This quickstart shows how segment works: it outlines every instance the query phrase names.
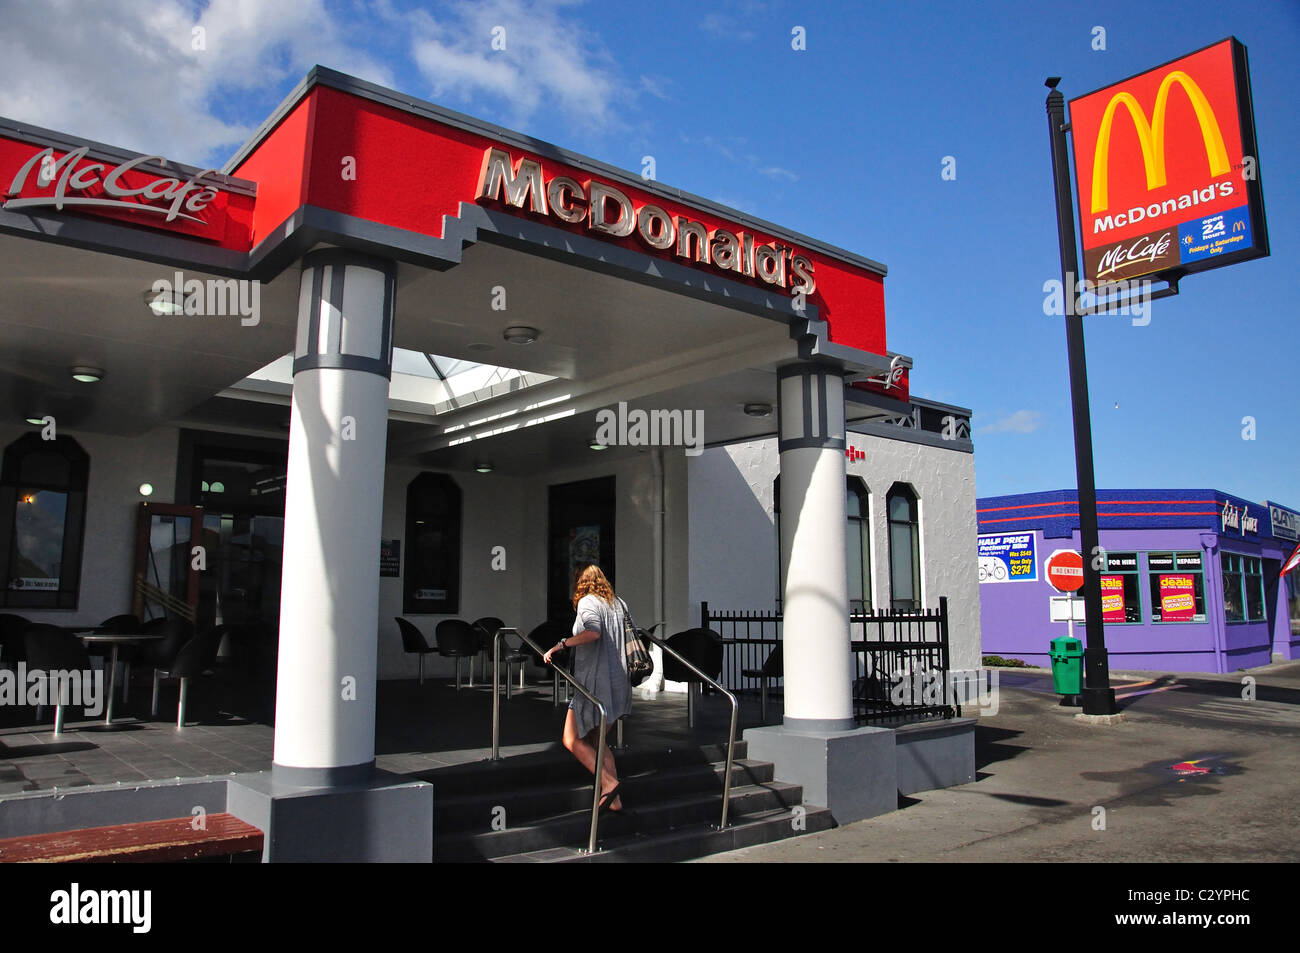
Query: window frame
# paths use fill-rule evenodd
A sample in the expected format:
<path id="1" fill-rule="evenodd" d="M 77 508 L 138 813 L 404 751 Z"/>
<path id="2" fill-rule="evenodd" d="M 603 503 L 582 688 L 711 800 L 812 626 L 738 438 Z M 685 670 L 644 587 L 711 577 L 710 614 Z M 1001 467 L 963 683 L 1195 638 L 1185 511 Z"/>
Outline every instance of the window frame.
<path id="1" fill-rule="evenodd" d="M 40 609 L 73 610 L 78 609 L 87 512 L 90 456 L 74 438 L 62 434 L 50 440 L 43 439 L 40 432 L 27 432 L 5 447 L 0 472 L 0 575 L 0 607 L 7 609 Z M 17 525 L 16 510 L 19 492 L 24 489 L 66 494 L 67 499 L 63 520 L 63 534 L 60 561 L 59 589 L 54 590 L 15 590 L 9 588 L 9 577 L 17 555 Z M 23 461 L 27 456 L 52 452 L 63 456 L 70 466 L 66 486 L 22 479 Z"/>
<path id="2" fill-rule="evenodd" d="M 920 498 L 910 484 L 899 482 L 892 485 L 885 498 L 889 568 L 889 606 L 891 612 L 918 612 L 924 608 L 924 598 L 920 546 Z M 894 547 L 894 526 L 908 527 L 910 531 L 911 568 L 914 598 L 907 600 L 900 600 L 896 595 Z M 911 511 L 907 521 L 894 520 L 892 501 L 899 497 L 906 499 Z M 899 608 L 900 601 L 912 603 L 909 608 Z"/>
<path id="3" fill-rule="evenodd" d="M 865 550 L 862 554 L 863 580 L 863 600 L 849 598 L 849 611 L 852 616 L 854 602 L 863 604 L 866 611 L 871 612 L 875 604 L 874 595 L 875 576 L 872 562 L 874 555 L 872 492 L 862 477 L 846 473 L 845 501 L 846 505 L 846 545 L 850 524 L 855 524 L 860 546 L 865 542 Z M 781 511 L 780 496 L 780 474 L 773 479 L 773 522 L 777 549 L 776 572 L 776 606 L 779 612 L 783 606 L 784 592 L 782 583 L 784 567 L 782 560 L 780 520 Z M 847 503 L 850 492 L 858 497 L 860 515 L 856 517 L 847 515 Z M 846 570 L 846 586 L 848 581 Z"/>
<path id="4" fill-rule="evenodd" d="M 454 615 L 459 612 L 462 580 L 462 558 L 464 539 L 464 492 L 450 474 L 430 471 L 418 473 L 407 485 L 405 517 L 406 544 L 402 559 L 403 615 Z M 415 562 L 421 550 L 416 544 L 418 534 L 425 531 L 416 529 L 423 522 L 421 518 L 430 516 L 429 507 L 421 507 L 417 495 L 431 487 L 437 487 L 449 495 L 449 504 L 442 515 L 445 521 L 444 531 L 454 534 L 454 539 L 445 545 L 444 551 L 451 559 L 446 596 L 439 600 L 418 600 L 413 597 L 421 580 L 416 578 Z"/>
<path id="5" fill-rule="evenodd" d="M 1136 597 L 1131 604 L 1127 597 L 1127 588 L 1125 592 L 1125 607 L 1126 617 L 1124 621 L 1105 620 L 1103 611 L 1103 624 L 1107 626 L 1145 625 L 1147 616 L 1144 610 L 1141 577 L 1141 563 L 1139 551 L 1124 550 L 1115 552 L 1105 551 L 1106 567 L 1098 571 L 1099 579 L 1109 576 L 1119 576 L 1126 580 L 1133 579 Z M 1130 556 L 1134 557 L 1132 569 L 1118 568 L 1114 569 L 1110 568 L 1110 559 L 1114 556 Z M 1136 607 L 1137 619 L 1127 619 L 1127 611 L 1130 604 Z"/>
<path id="6" fill-rule="evenodd" d="M 1178 556 L 1191 554 L 1193 550 L 1161 550 L 1144 552 L 1147 580 L 1146 592 L 1151 600 L 1149 620 L 1152 625 L 1183 625 L 1194 624 L 1201 625 L 1209 623 L 1209 606 L 1205 578 L 1207 560 L 1204 551 L 1197 552 L 1201 563 L 1201 569 L 1182 569 Z M 1165 620 L 1161 611 L 1162 618 L 1156 619 L 1157 606 L 1160 605 L 1158 593 L 1158 576 L 1163 575 L 1181 575 L 1192 575 L 1195 581 L 1193 587 L 1193 618 L 1186 620 Z M 1152 570 L 1149 562 L 1152 556 L 1169 556 L 1173 561 L 1173 567 L 1170 571 Z M 1195 595 L 1199 583 L 1200 601 L 1204 611 L 1198 620 L 1195 608 Z"/>

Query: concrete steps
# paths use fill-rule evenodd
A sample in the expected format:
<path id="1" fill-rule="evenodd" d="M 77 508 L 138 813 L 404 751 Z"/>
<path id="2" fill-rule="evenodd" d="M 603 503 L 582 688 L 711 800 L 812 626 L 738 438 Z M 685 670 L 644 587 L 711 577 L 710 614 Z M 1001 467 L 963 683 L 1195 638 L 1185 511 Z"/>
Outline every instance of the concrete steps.
<path id="1" fill-rule="evenodd" d="M 601 812 L 597 854 L 584 853 L 590 829 L 591 777 L 575 761 L 558 760 L 552 752 L 493 765 L 468 765 L 433 773 L 427 777 L 435 786 L 435 860 L 453 862 L 516 862 L 677 861 L 833 827 L 829 810 L 802 804 L 802 787 L 774 779 L 772 763 L 745 758 L 747 745 L 738 741 L 732 771 L 728 828 L 718 831 L 725 767 L 725 745 L 714 745 L 668 751 L 632 751 L 619 754 L 623 812 Z"/>

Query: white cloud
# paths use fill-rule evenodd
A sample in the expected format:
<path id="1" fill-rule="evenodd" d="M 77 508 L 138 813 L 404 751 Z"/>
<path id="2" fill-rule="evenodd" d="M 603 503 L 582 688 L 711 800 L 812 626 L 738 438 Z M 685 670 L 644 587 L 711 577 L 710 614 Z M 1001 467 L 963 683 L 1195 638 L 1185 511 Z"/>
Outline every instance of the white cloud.
<path id="1" fill-rule="evenodd" d="M 471 102 L 483 95 L 503 101 L 508 124 L 522 126 L 543 107 L 561 112 L 581 125 L 598 128 L 620 125 L 616 105 L 631 95 L 617 75 L 612 55 L 591 41 L 592 33 L 564 14 L 564 8 L 573 5 L 572 0 L 463 0 L 448 6 L 446 14 L 422 12 L 411 16 L 413 61 L 431 88 L 431 98 L 440 102 L 452 97 Z M 493 39 L 504 40 L 504 49 L 495 49 Z"/>
<path id="2" fill-rule="evenodd" d="M 272 106 L 317 62 L 381 83 L 391 83 L 391 74 L 365 54 L 350 48 L 347 25 L 332 19 L 321 0 L 213 0 L 201 9 L 180 0 L 106 0 L 93 4 L 67 0 L 50 0 L 46 3 L 7 5 L 5 28 L 0 34 L 0 115 L 142 152 L 159 154 L 185 162 L 219 164 L 247 139 L 253 127 L 230 117 L 241 113 L 228 99 L 270 94 Z"/>
<path id="3" fill-rule="evenodd" d="M 985 427 L 978 428 L 977 432 L 982 434 L 1002 432 L 1031 433 L 1037 430 L 1042 425 L 1042 412 L 1021 409 Z"/>

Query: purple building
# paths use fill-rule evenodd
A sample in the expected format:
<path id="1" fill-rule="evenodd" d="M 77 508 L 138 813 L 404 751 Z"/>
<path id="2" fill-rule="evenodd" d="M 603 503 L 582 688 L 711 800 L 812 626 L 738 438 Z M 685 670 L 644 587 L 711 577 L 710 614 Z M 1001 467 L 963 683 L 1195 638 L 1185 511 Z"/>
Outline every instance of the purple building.
<path id="1" fill-rule="evenodd" d="M 1278 578 L 1282 563 L 1298 544 L 1300 512 L 1272 502 L 1256 503 L 1214 489 L 1130 490 L 1097 490 L 1106 646 L 1114 669 L 1227 672 L 1300 657 L 1300 571 Z M 1077 495 L 1074 489 L 981 498 L 977 500 L 983 652 L 1046 666 L 1050 639 L 1067 634 L 1067 623 L 1050 621 L 1050 598 L 1059 594 L 1047 582 L 1043 563 L 1058 549 L 1081 549 Z M 1082 626 L 1076 623 L 1076 636 L 1083 638 Z"/>

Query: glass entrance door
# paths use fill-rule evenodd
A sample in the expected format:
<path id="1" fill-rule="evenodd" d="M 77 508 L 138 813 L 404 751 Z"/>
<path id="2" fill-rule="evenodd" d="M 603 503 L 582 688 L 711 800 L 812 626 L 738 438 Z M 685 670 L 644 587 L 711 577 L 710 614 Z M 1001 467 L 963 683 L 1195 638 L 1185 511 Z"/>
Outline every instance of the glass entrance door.
<path id="1" fill-rule="evenodd" d="M 548 615 L 549 619 L 572 622 L 574 615 L 571 599 L 576 571 L 587 564 L 597 563 L 615 588 L 615 476 L 551 486 L 549 492 Z"/>

